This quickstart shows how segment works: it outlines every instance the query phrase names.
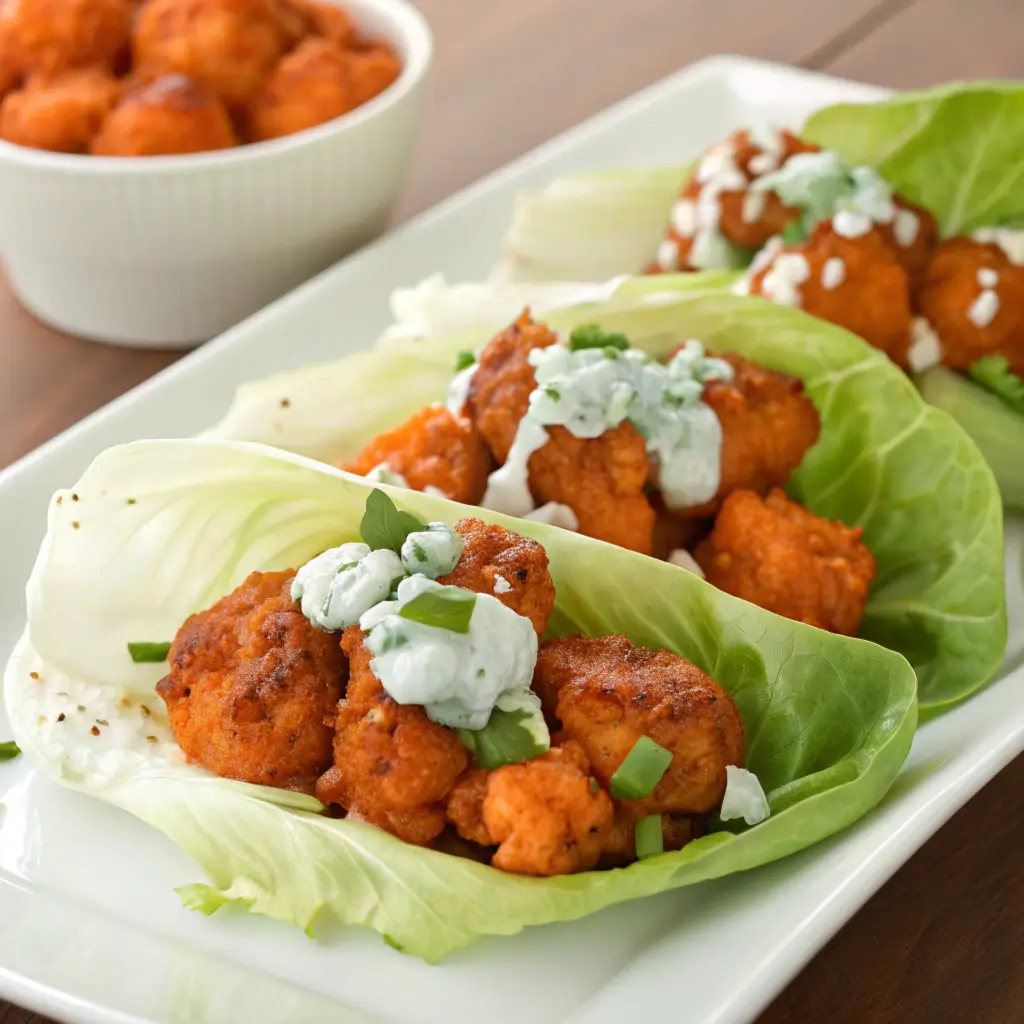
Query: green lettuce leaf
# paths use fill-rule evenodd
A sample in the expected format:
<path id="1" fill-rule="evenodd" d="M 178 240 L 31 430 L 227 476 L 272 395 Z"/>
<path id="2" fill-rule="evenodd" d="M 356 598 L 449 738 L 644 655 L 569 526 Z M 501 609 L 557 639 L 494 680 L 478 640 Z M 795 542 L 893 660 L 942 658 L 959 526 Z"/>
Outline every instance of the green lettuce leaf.
<path id="1" fill-rule="evenodd" d="M 624 333 L 637 345 L 662 358 L 684 338 L 700 338 L 714 351 L 737 351 L 769 367 L 800 377 L 822 416 L 822 438 L 791 479 L 791 493 L 815 512 L 862 528 L 879 567 L 860 634 L 905 654 L 919 676 L 922 706 L 939 706 L 963 699 L 983 684 L 998 667 L 1007 642 L 1000 499 L 992 475 L 975 446 L 946 415 L 925 405 L 907 377 L 880 353 L 845 331 L 796 310 L 697 287 L 706 276 L 681 274 L 640 279 L 624 284 L 609 303 L 552 312 L 545 320 L 565 334 L 579 323 L 594 322 Z M 335 463 L 351 457 L 371 438 L 431 401 L 443 399 L 459 350 L 479 348 L 499 326 L 494 324 L 443 338 L 395 341 L 331 364 L 244 385 L 224 421 L 210 432 L 212 436 L 260 441 Z M 291 395 L 289 409 L 280 409 L 280 396 Z"/>
<path id="2" fill-rule="evenodd" d="M 1010 371 L 1008 360 L 1004 356 L 994 355 L 977 360 L 969 369 L 969 376 L 984 387 L 989 392 L 997 396 L 1009 409 L 1018 414 L 1024 416 L 1024 379 Z"/>
<path id="3" fill-rule="evenodd" d="M 903 657 L 866 642 L 842 638 L 775 616 L 720 592 L 688 572 L 555 528 L 481 512 L 483 518 L 531 534 L 546 547 L 558 594 L 552 634 L 625 632 L 637 643 L 675 650 L 699 664 L 732 693 L 745 723 L 749 764 L 769 795 L 773 816 L 753 828 L 712 833 L 677 852 L 657 856 L 623 869 L 547 879 L 512 876 L 471 861 L 408 845 L 371 826 L 319 816 L 320 805 L 309 797 L 218 779 L 183 761 L 152 690 L 162 667 L 132 662 L 124 645 L 129 637 L 172 635 L 186 615 L 225 594 L 251 571 L 294 566 L 330 545 L 356 539 L 370 485 L 337 470 L 260 446 L 196 440 L 140 442 L 106 451 L 76 485 L 51 502 L 47 535 L 29 584 L 29 625 L 5 673 L 5 702 L 17 742 L 59 781 L 126 809 L 162 831 L 200 862 L 210 879 L 181 889 L 184 905 L 208 913 L 231 901 L 312 932 L 320 915 L 378 930 L 392 946 L 433 962 L 485 934 L 512 935 L 526 926 L 577 918 L 612 904 L 754 867 L 803 848 L 849 825 L 873 806 L 889 788 L 909 749 L 916 723 L 915 679 Z M 399 506 L 423 520 L 455 523 L 468 509 L 424 494 L 388 489 Z"/>

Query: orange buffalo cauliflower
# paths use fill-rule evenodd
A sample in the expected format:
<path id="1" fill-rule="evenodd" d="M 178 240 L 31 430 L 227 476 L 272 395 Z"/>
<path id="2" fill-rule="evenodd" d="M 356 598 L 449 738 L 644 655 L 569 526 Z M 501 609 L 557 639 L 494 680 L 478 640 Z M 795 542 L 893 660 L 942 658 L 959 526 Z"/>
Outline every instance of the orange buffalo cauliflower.
<path id="1" fill-rule="evenodd" d="M 859 627 L 875 570 L 875 559 L 861 539 L 862 530 L 816 516 L 775 489 L 764 499 L 750 491 L 735 491 L 726 500 L 709 537 L 698 546 L 694 554 L 708 581 L 717 587 L 778 614 L 840 634 L 854 635 Z"/>

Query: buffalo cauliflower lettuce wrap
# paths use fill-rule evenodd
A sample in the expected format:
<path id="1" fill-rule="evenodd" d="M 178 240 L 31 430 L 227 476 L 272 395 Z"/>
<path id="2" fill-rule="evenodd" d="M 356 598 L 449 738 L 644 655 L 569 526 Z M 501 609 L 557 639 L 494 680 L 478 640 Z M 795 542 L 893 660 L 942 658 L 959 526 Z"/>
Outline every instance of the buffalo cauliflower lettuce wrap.
<path id="1" fill-rule="evenodd" d="M 141 442 L 108 450 L 50 504 L 47 534 L 28 585 L 28 626 L 6 669 L 4 696 L 16 742 L 57 781 L 125 809 L 162 831 L 197 860 L 210 879 L 179 890 L 185 906 L 209 914 L 230 902 L 315 932 L 321 917 L 373 928 L 400 951 L 434 961 L 484 935 L 511 935 L 530 925 L 574 919 L 613 904 L 755 867 L 809 846 L 855 822 L 886 793 L 909 750 L 917 719 L 914 673 L 903 657 L 878 646 L 778 617 L 662 562 L 542 523 L 505 517 L 406 489 L 378 486 L 329 466 L 254 444 L 195 440 Z"/>
<path id="2" fill-rule="evenodd" d="M 579 532 L 695 572 L 720 589 L 794 620 L 874 641 L 906 655 L 918 675 L 922 706 L 940 707 L 964 698 L 985 682 L 1001 661 L 1006 639 L 1001 505 L 991 472 L 975 446 L 948 416 L 926 405 L 906 377 L 878 351 L 846 331 L 797 310 L 731 294 L 715 273 L 618 279 L 597 295 L 584 283 L 553 286 L 455 285 L 434 281 L 396 296 L 397 322 L 374 349 L 244 386 L 212 437 L 264 442 L 330 463 L 367 478 Z"/>
<path id="3" fill-rule="evenodd" d="M 1014 83 L 982 82 L 941 87 L 870 104 L 842 104 L 813 113 L 799 133 L 762 128 L 740 129 L 710 149 L 693 166 L 574 175 L 519 199 L 496 276 L 505 281 L 599 280 L 619 274 L 746 270 L 737 287 L 777 303 L 798 307 L 857 333 L 913 374 L 927 400 L 955 416 L 994 468 L 1006 505 L 1024 510 L 1024 190 L 1019 156 L 1024 144 L 1024 86 Z"/>

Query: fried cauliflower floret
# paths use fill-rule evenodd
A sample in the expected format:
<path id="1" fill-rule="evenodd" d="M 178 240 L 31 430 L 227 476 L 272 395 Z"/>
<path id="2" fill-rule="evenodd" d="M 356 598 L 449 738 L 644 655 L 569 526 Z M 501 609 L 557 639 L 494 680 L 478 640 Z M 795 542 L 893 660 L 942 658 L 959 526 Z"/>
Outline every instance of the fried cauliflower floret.
<path id="1" fill-rule="evenodd" d="M 222 102 L 184 75 L 164 75 L 129 92 L 106 117 L 90 148 L 94 155 L 135 157 L 197 153 L 233 147 L 238 143 L 231 121 Z"/>
<path id="2" fill-rule="evenodd" d="M 920 311 L 938 334 L 943 349 L 942 362 L 955 369 L 966 370 L 978 359 L 991 355 L 1003 355 L 1015 374 L 1024 374 L 1024 267 L 1013 263 L 998 245 L 961 237 L 948 240 L 937 247 L 917 296 Z"/>
<path id="3" fill-rule="evenodd" d="M 388 88 L 401 74 L 401 63 L 394 51 L 382 43 L 374 43 L 360 47 L 351 52 L 349 73 L 356 104 L 360 105 L 367 102 Z"/>
<path id="4" fill-rule="evenodd" d="M 467 409 L 498 463 L 504 463 L 515 438 L 519 423 L 528 410 L 530 395 L 536 385 L 534 370 L 528 360 L 529 352 L 537 348 L 544 348 L 557 343 L 557 335 L 544 324 L 533 321 L 527 310 L 507 328 L 491 340 L 481 352 L 469 391 Z"/>
<path id="5" fill-rule="evenodd" d="M 823 221 L 803 243 L 766 248 L 753 265 L 750 292 L 780 304 L 798 306 L 810 314 L 843 327 L 885 352 L 898 364 L 905 367 L 911 334 L 911 315 L 907 274 L 897 261 L 879 229 L 875 226 L 859 237 L 845 237 L 834 230 L 831 221 Z"/>
<path id="6" fill-rule="evenodd" d="M 776 169 L 797 153 L 817 151 L 819 147 L 807 143 L 784 129 L 779 134 L 782 149 L 774 158 L 752 140 L 746 129 L 737 131 L 707 152 L 698 167 L 684 185 L 673 213 L 662 252 L 669 256 L 648 268 L 649 272 L 698 269 L 689 262 L 701 214 L 697 210 L 698 200 L 713 174 L 714 165 L 731 153 L 736 166 L 749 183 L 766 171 Z M 799 208 L 786 206 L 774 192 L 765 191 L 751 198 L 751 190 L 740 188 L 722 191 L 716 198 L 718 212 L 717 225 L 723 236 L 736 245 L 757 249 L 801 215 Z M 701 168 L 706 160 L 713 169 Z"/>
<path id="7" fill-rule="evenodd" d="M 890 223 L 877 225 L 882 237 L 893 255 L 906 273 L 912 289 L 917 286 L 925 274 L 939 235 L 938 221 L 932 213 L 923 207 L 911 203 L 895 194 L 893 200 L 898 215 Z"/>
<path id="8" fill-rule="evenodd" d="M 19 84 L 23 74 L 23 64 L 18 47 L 17 32 L 17 26 L 13 16 L 0 7 L 0 101 Z"/>
<path id="9" fill-rule="evenodd" d="M 699 545 L 694 553 L 708 580 L 717 587 L 778 614 L 840 634 L 854 635 L 859 627 L 875 570 L 875 559 L 861 539 L 862 530 L 818 517 L 785 497 L 783 491 L 775 489 L 764 499 L 750 491 L 737 491 L 728 497 L 709 537 Z"/>
<path id="10" fill-rule="evenodd" d="M 465 518 L 456 523 L 455 530 L 464 539 L 464 547 L 458 563 L 452 573 L 438 578 L 438 582 L 492 595 L 516 613 L 530 619 L 538 635 L 543 635 L 555 602 L 555 590 L 548 567 L 548 557 L 542 546 L 500 526 L 489 525 L 476 518 Z M 511 589 L 500 593 L 494 589 L 499 577 L 505 580 Z"/>
<path id="11" fill-rule="evenodd" d="M 291 0 L 291 5 L 303 18 L 309 31 L 313 34 L 334 43 L 341 48 L 347 49 L 355 47 L 358 42 L 358 30 L 351 16 L 341 7 L 333 3 L 319 0 Z"/>
<path id="12" fill-rule="evenodd" d="M 318 781 L 315 794 L 323 803 L 340 805 L 352 818 L 373 824 L 410 843 L 425 846 L 440 834 L 446 824 L 445 801 L 453 785 L 469 764 L 468 754 L 456 733 L 430 721 L 421 706 L 400 705 L 387 695 L 369 667 L 373 656 L 363 645 L 366 634 L 355 625 L 344 630 L 341 646 L 349 660 L 350 679 L 345 698 L 337 705 L 334 764 Z"/>
<path id="13" fill-rule="evenodd" d="M 557 502 L 569 506 L 577 517 L 579 533 L 646 554 L 651 551 L 655 512 L 645 494 L 645 488 L 650 469 L 646 443 L 631 423 L 624 421 L 595 439 L 579 438 L 560 425 L 547 428 L 550 440 L 531 456 L 528 463 L 530 488 L 538 503 Z"/>
<path id="14" fill-rule="evenodd" d="M 136 15 L 132 41 L 134 66 L 143 78 L 175 73 L 188 75 L 219 98 L 230 108 L 239 109 L 254 95 L 292 41 L 290 32 L 275 9 L 265 0 L 145 0 Z"/>
<path id="15" fill-rule="evenodd" d="M 530 760 L 505 766 L 491 772 L 471 771 L 451 793 L 448 815 L 462 836 L 484 845 L 498 845 L 491 864 L 508 872 L 545 877 L 587 870 L 597 863 L 613 823 L 613 804 L 607 793 L 593 782 L 587 758 L 579 744 L 570 741 Z"/>
<path id="16" fill-rule="evenodd" d="M 51 78 L 34 78 L 24 88 L 8 95 L 0 109 L 0 135 L 5 141 L 28 147 L 66 153 L 84 153 L 108 112 L 119 99 L 121 85 L 106 72 L 98 69 L 81 69 L 62 73 Z"/>
<path id="17" fill-rule="evenodd" d="M 654 494 L 650 500 L 655 511 L 655 521 L 653 533 L 651 555 L 660 560 L 667 560 L 673 552 L 682 549 L 689 551 L 705 534 L 710 528 L 710 524 L 699 518 L 686 518 L 669 510 L 660 494 Z"/>
<path id="18" fill-rule="evenodd" d="M 689 519 L 698 519 L 714 514 L 728 494 L 740 487 L 766 494 L 771 487 L 783 484 L 819 438 L 820 420 L 814 405 L 804 394 L 802 380 L 767 368 L 733 353 L 720 355 L 734 369 L 732 381 L 713 381 L 706 385 L 702 398 L 715 412 L 722 426 L 723 438 L 719 489 L 714 499 L 704 505 L 678 510 L 679 515 Z"/>
<path id="19" fill-rule="evenodd" d="M 375 438 L 352 461 L 340 465 L 346 471 L 364 476 L 385 462 L 391 472 L 401 474 L 411 488 L 422 491 L 429 487 L 437 488 L 452 500 L 466 504 L 478 504 L 484 494 L 491 465 L 490 455 L 480 433 L 470 420 L 454 415 L 442 405 L 436 404 L 420 410 L 398 427 Z"/>
<path id="20" fill-rule="evenodd" d="M 315 630 L 289 595 L 293 571 L 251 574 L 242 585 L 209 609 L 188 617 L 175 638 L 169 654 L 170 672 L 156 686 L 167 706 L 170 723 L 179 745 L 188 758 L 221 777 L 311 793 L 317 776 L 331 763 L 332 730 L 323 721 L 332 714 L 344 679 L 344 660 L 335 636 Z"/>
<path id="21" fill-rule="evenodd" d="M 22 70 L 27 74 L 51 75 L 74 68 L 89 66 L 111 67 L 128 42 L 130 17 L 130 6 L 127 0 L 14 0 L 8 15 L 13 25 L 13 41 Z"/>
<path id="22" fill-rule="evenodd" d="M 528 461 L 529 486 L 537 503 L 557 502 L 569 506 L 577 517 L 580 533 L 649 554 L 655 515 L 644 493 L 650 468 L 645 442 L 630 423 L 624 422 L 595 438 L 579 438 L 560 425 L 547 428 L 549 439 Z M 512 325 L 489 342 L 481 354 L 469 392 L 467 407 L 497 461 L 505 462 L 522 418 L 526 414 L 536 379 L 528 358 L 530 351 L 557 343 L 555 334 L 524 312 Z"/>
<path id="23" fill-rule="evenodd" d="M 633 645 L 625 636 L 593 637 L 575 636 L 549 640 L 541 644 L 533 684 L 542 701 L 546 714 L 560 722 L 565 734 L 581 745 L 601 786 L 606 786 L 639 739 L 645 735 L 672 753 L 672 761 L 652 793 L 642 799 L 619 801 L 637 818 L 652 814 L 706 814 L 718 807 L 725 793 L 727 764 L 742 766 L 744 758 L 744 728 L 731 698 L 718 684 L 686 659 L 666 651 L 654 651 Z"/>
<path id="24" fill-rule="evenodd" d="M 292 52 L 283 57 L 254 98 L 249 109 L 249 134 L 253 141 L 263 141 L 288 135 L 311 128 L 343 115 L 359 104 L 351 76 L 351 56 L 330 41 L 317 37 L 308 37 Z"/>

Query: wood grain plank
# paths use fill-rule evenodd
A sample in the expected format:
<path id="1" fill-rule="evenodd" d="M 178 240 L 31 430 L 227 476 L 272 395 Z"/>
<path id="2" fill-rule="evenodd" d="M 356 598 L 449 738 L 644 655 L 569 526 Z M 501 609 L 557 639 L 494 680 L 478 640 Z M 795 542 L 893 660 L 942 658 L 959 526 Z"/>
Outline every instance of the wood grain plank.
<path id="1" fill-rule="evenodd" d="M 821 66 L 831 73 L 902 89 L 919 88 L 951 80 L 970 78 L 1024 78 L 1024 4 L 1016 0 L 922 0 L 916 4 L 897 13 L 881 28 Z"/>

